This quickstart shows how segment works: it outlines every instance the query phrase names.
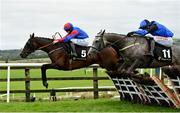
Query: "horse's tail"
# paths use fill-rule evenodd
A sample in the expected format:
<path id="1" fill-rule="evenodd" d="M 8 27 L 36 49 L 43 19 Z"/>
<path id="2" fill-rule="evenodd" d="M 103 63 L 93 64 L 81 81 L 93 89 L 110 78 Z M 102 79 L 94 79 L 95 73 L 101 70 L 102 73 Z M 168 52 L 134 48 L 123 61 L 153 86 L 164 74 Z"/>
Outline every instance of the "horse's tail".
<path id="1" fill-rule="evenodd" d="M 177 66 L 166 66 L 162 68 L 162 70 L 165 74 L 171 78 L 176 78 L 177 76 L 180 77 L 180 65 L 175 65 Z"/>

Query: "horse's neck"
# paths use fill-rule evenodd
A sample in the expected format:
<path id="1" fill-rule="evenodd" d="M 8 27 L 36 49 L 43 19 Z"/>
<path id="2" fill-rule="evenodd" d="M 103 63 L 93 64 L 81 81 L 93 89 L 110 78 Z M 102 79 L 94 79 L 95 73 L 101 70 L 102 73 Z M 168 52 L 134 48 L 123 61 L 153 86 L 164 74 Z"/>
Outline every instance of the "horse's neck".
<path id="1" fill-rule="evenodd" d="M 112 34 L 113 35 L 110 34 L 106 35 L 105 36 L 105 40 L 107 41 L 105 41 L 108 46 L 109 44 L 112 45 L 117 46 L 117 44 L 119 48 L 124 47 L 128 40 L 127 38 L 126 40 L 126 37 L 122 35 L 120 35 L 114 34 L 116 35 Z"/>
<path id="2" fill-rule="evenodd" d="M 38 48 L 42 50 L 42 51 L 49 52 L 50 51 L 50 47 L 49 49 L 50 46 L 44 47 L 47 45 L 51 43 L 52 43 L 52 39 L 44 38 L 40 37 L 36 37 L 36 41 Z"/>
<path id="3" fill-rule="evenodd" d="M 47 38 L 39 37 L 35 37 L 36 39 L 36 43 L 37 43 L 39 47 L 46 45 L 52 42 L 52 40 Z"/>

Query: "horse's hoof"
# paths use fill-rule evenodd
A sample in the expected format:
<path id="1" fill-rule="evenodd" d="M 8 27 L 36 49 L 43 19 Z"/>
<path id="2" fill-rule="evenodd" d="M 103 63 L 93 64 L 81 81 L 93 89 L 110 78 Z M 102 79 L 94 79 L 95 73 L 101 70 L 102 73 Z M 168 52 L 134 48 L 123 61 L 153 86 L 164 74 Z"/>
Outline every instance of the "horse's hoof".
<path id="1" fill-rule="evenodd" d="M 48 88 L 48 83 L 47 82 L 43 82 L 43 86 L 47 88 Z"/>

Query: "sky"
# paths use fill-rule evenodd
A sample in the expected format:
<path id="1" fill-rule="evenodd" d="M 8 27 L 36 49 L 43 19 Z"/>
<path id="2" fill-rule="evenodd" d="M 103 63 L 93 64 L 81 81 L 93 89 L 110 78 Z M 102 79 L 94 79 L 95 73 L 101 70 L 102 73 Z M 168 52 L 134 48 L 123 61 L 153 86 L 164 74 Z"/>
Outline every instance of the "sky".
<path id="1" fill-rule="evenodd" d="M 89 37 L 93 37 L 102 29 L 106 29 L 106 32 L 111 32 L 123 34 L 126 34 L 131 31 L 138 29 L 140 21 L 144 19 L 154 20 L 166 26 L 175 33 L 175 38 L 180 38 L 180 0 L 0 0 L 0 50 L 11 49 L 18 49 L 23 48 L 31 33 L 35 33 L 35 36 L 46 37 L 51 38 L 55 32 L 59 32 L 63 35 L 67 34 L 63 29 L 63 25 L 67 22 L 71 22 L 75 26 L 79 27 L 88 33 Z"/>

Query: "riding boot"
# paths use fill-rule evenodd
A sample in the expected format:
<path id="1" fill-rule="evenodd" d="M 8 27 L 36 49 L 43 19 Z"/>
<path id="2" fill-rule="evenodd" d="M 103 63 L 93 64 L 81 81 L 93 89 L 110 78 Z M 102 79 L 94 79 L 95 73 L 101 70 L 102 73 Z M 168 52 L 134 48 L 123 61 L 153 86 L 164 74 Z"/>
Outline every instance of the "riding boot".
<path id="1" fill-rule="evenodd" d="M 149 56 L 150 54 L 153 58 L 154 57 L 154 53 L 153 53 L 155 45 L 155 41 L 153 39 L 151 40 L 150 41 L 150 47 Z"/>
<path id="2" fill-rule="evenodd" d="M 77 57 L 76 48 L 75 50 L 75 46 L 72 41 L 71 43 L 70 41 L 71 51 L 72 51 L 71 54 L 73 57 Z"/>

